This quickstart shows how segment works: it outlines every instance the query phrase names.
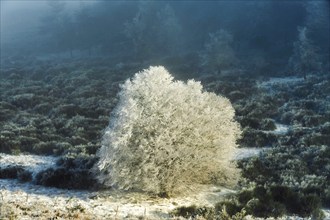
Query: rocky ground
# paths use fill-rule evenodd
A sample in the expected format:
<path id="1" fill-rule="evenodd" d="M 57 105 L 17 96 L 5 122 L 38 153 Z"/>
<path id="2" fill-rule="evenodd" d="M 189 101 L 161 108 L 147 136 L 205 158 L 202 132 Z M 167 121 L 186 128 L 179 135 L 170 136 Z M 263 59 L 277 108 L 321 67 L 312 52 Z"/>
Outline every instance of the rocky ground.
<path id="1" fill-rule="evenodd" d="M 105 202 L 105 196 L 93 198 L 94 193 L 87 190 L 84 198 L 66 189 L 77 190 L 100 189 L 90 170 L 97 159 L 95 153 L 99 147 L 103 131 L 109 123 L 109 115 L 117 101 L 116 96 L 122 82 L 139 70 L 148 67 L 149 63 L 113 63 L 107 60 L 47 61 L 21 58 L 8 58 L 2 60 L 0 72 L 0 154 L 0 160 L 1 196 L 1 214 L 7 218 L 29 216 L 34 219 L 43 216 L 57 216 L 61 218 L 90 218 L 95 214 L 95 210 L 105 209 L 102 204 L 109 203 L 108 211 L 100 212 L 110 218 L 132 217 L 124 204 L 128 202 L 124 198 L 122 206 L 116 205 L 112 197 Z M 193 67 L 172 63 L 167 68 L 180 80 L 191 78 L 201 81 L 205 89 L 229 97 L 236 111 L 236 117 L 243 129 L 243 136 L 240 141 L 241 153 L 236 156 L 244 178 L 241 182 L 236 196 L 229 196 L 226 202 L 227 212 L 231 215 L 244 209 L 249 214 L 262 218 L 288 214 L 301 216 L 305 218 L 312 215 L 316 218 L 321 218 L 320 208 L 330 208 L 330 147 L 330 81 L 329 73 L 309 74 L 306 79 L 293 76 L 272 78 L 266 75 L 258 76 L 239 74 L 216 75 L 194 72 L 187 74 Z M 196 192 L 197 199 L 182 203 L 161 198 L 151 198 L 156 207 L 163 206 L 160 216 L 170 217 L 168 213 L 176 207 L 196 205 L 204 208 L 205 204 Z M 138 195 L 144 199 L 136 201 L 137 209 L 135 213 L 137 218 L 153 217 L 156 209 L 146 205 L 150 198 Z M 197 208 L 186 211 L 193 216 L 197 214 L 206 216 L 207 211 Z M 27 160 L 24 154 L 40 155 L 31 159 L 29 167 L 24 165 Z M 55 187 L 60 191 L 53 194 L 55 188 L 44 188 L 40 186 Z M 9 159 L 8 154 L 15 155 L 17 159 Z M 48 204 L 53 204 L 53 209 L 49 210 Z M 135 198 L 129 194 L 122 197 Z M 56 203 L 61 204 L 61 208 L 57 208 Z M 35 207 L 45 207 L 44 211 Z M 222 201 L 220 195 L 218 203 Z M 128 209 L 135 209 L 128 205 Z"/>

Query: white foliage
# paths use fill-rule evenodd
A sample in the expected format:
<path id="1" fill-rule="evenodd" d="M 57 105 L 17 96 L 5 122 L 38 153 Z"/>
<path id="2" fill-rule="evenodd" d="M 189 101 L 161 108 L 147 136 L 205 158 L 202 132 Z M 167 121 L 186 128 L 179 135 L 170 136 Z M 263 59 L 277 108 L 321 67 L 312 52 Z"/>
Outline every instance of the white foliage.
<path id="1" fill-rule="evenodd" d="M 174 194 L 184 191 L 195 184 L 208 184 L 212 183 L 225 184 L 234 184 L 238 176 L 238 172 L 232 160 L 234 156 L 236 147 L 236 141 L 240 134 L 239 124 L 234 121 L 234 110 L 229 100 L 213 93 L 203 92 L 201 84 L 193 80 L 187 82 L 175 81 L 164 67 L 159 66 L 150 68 L 135 74 L 134 78 L 125 82 L 119 95 L 119 103 L 111 115 L 110 124 L 106 130 L 103 140 L 103 145 L 98 153 L 100 160 L 97 166 L 99 179 L 104 185 L 117 187 L 121 189 L 132 189 L 158 193 Z"/>

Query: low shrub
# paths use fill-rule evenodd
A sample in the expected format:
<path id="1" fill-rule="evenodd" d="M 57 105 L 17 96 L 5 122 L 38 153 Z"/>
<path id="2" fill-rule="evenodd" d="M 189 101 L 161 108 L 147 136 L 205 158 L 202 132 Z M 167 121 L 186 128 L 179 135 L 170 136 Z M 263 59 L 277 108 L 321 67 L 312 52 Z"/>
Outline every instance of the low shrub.
<path id="1" fill-rule="evenodd" d="M 213 207 L 204 207 L 206 206 L 200 207 L 195 206 L 197 205 L 193 205 L 191 206 L 184 206 L 176 208 L 172 211 L 171 211 L 170 215 L 175 216 L 180 216 L 188 219 L 194 219 L 198 217 L 202 217 L 205 219 L 215 219 L 215 211 Z"/>
<path id="2" fill-rule="evenodd" d="M 83 169 L 71 169 L 67 170 L 66 168 L 62 168 L 56 169 L 50 168 L 46 170 L 41 172 L 36 175 L 36 184 L 53 187 L 69 189 L 93 189 L 96 185 L 96 181 L 93 177 L 89 170 Z"/>
<path id="3" fill-rule="evenodd" d="M 24 168 L 19 166 L 12 166 L 8 167 L 0 168 L 0 178 L 3 179 L 16 179 L 18 177 L 19 173 L 20 173 L 24 172 Z"/>
<path id="4" fill-rule="evenodd" d="M 216 209 L 218 210 L 224 205 L 226 206 L 226 210 L 228 214 L 233 215 L 243 209 L 246 210 L 247 214 L 262 218 L 271 217 L 279 217 L 285 215 L 289 215 L 293 214 L 305 217 L 313 216 L 317 219 L 322 216 L 321 206 L 321 202 L 320 197 L 315 194 L 307 193 L 303 194 L 303 193 L 293 189 L 285 186 L 275 185 L 267 187 L 259 185 L 252 190 L 244 190 L 238 193 L 235 197 L 230 200 L 223 202 L 217 204 Z"/>

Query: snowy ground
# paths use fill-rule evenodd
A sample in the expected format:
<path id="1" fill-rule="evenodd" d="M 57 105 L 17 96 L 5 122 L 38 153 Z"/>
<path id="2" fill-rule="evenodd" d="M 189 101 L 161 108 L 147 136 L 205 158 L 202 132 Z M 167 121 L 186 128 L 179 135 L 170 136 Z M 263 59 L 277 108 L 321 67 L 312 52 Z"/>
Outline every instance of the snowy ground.
<path id="1" fill-rule="evenodd" d="M 258 156 L 261 152 L 271 148 L 262 147 L 264 148 L 238 148 L 235 156 L 235 160 L 238 160 L 250 157 Z M 264 131 L 262 132 L 268 133 L 272 133 L 278 135 L 284 135 L 289 131 L 290 127 L 290 126 L 282 124 L 276 123 L 275 122 L 276 129 L 272 131 Z"/>
<path id="2" fill-rule="evenodd" d="M 12 155 L 0 153 L 0 168 L 3 168 L 16 166 L 20 166 L 29 171 L 34 175 L 43 170 L 45 170 L 52 167 L 56 167 L 56 163 L 59 158 L 57 157 L 48 156 L 28 155 Z M 256 156 L 264 149 L 260 148 L 238 148 L 236 154 L 235 159 L 237 160 L 249 157 Z M 275 130 L 274 133 L 278 132 L 279 131 Z M 280 133 L 283 130 L 279 130 Z"/>
<path id="3" fill-rule="evenodd" d="M 95 192 L 87 191 L 67 190 L 40 186 L 29 183 L 21 183 L 16 180 L 8 180 L 0 179 L 0 218 L 5 217 L 4 219 L 51 219 L 56 217 L 56 219 L 148 219 L 171 219 L 170 212 L 177 207 L 194 205 L 211 207 L 226 196 L 236 192 L 229 189 L 212 186 L 200 186 L 189 194 L 174 198 L 161 198 L 146 194 L 134 192 L 102 191 Z M 56 162 L 58 158 L 32 155 L 15 155 L 0 154 L 0 167 L 5 167 L 19 165 L 35 174 L 41 170 L 56 166 Z M 264 148 L 240 148 L 236 155 L 236 159 L 240 159 L 253 156 L 257 156 Z M 280 124 L 276 124 L 277 129 L 272 132 L 279 134 L 284 134 L 288 131 L 288 127 Z M 286 217 L 281 219 L 300 220 L 304 219 L 299 217 Z M 326 219 L 330 219 L 330 210 L 325 210 Z M 245 219 L 253 219 L 251 216 Z"/>
<path id="4" fill-rule="evenodd" d="M 275 86 L 273 85 L 290 84 L 295 84 L 304 81 L 304 78 L 300 77 L 273 77 L 269 79 L 270 80 L 260 82 L 258 83 L 258 87 L 263 88 L 271 88 Z"/>
<path id="5" fill-rule="evenodd" d="M 72 218 L 109 219 L 123 218 L 134 219 L 140 217 L 146 217 L 149 219 L 166 219 L 170 218 L 168 213 L 176 207 L 193 205 L 204 206 L 213 206 L 228 194 L 235 193 L 235 191 L 229 189 L 212 186 L 200 186 L 193 190 L 191 194 L 185 195 L 174 198 L 161 198 L 145 194 L 133 192 L 104 191 L 98 192 L 67 190 L 40 186 L 29 183 L 21 183 L 16 180 L 0 179 L 0 204 L 1 212 L 8 217 L 10 213 L 14 213 L 18 219 L 41 219 L 50 218 L 56 216 L 60 219 Z M 32 155 L 15 155 L 0 154 L 0 167 L 5 167 L 19 165 L 35 174 L 40 171 L 55 166 L 58 158 Z M 261 149 L 239 149 L 237 159 L 253 156 L 259 153 Z"/>
<path id="6" fill-rule="evenodd" d="M 67 190 L 40 186 L 29 183 L 21 183 L 16 180 L 8 180 L 0 179 L 0 212 L 7 217 L 11 215 L 10 213 L 15 213 L 14 217 L 21 219 L 41 219 L 57 217 L 57 219 L 65 219 L 69 218 L 78 219 L 137 219 L 141 218 L 154 219 L 166 219 L 170 218 L 169 212 L 177 207 L 194 205 L 203 206 L 213 206 L 227 195 L 235 193 L 235 191 L 224 188 L 212 186 L 201 186 L 191 194 L 169 199 L 165 198 L 161 198 L 145 194 L 133 192 L 104 191 L 98 192 Z M 14 155 L 0 154 L 0 166 L 1 168 L 19 165 L 32 172 L 34 175 L 43 170 L 56 166 L 57 157 L 48 156 L 26 155 Z M 234 159 L 241 159 L 258 155 L 262 151 L 267 148 L 239 148 Z M 281 124 L 276 124 L 276 129 L 270 132 L 281 135 L 287 133 L 289 127 Z"/>
<path id="7" fill-rule="evenodd" d="M 168 213 L 176 207 L 183 206 L 197 205 L 202 206 L 212 206 L 226 195 L 234 193 L 234 191 L 222 188 L 223 189 L 212 186 L 204 186 L 195 191 L 199 193 L 169 199 L 154 197 L 146 194 L 108 191 L 99 192 L 79 191 L 50 188 L 24 183 L 25 184 L 12 180 L 0 180 L 1 189 L 0 190 L 1 201 L 0 206 L 0 213 L 9 217 L 13 217 L 19 219 L 49 219 L 53 218 L 60 219 L 147 219 L 167 219 L 172 218 Z M 294 220 L 311 219 L 293 216 L 289 217 L 287 216 L 279 219 Z M 330 219 L 330 210 L 325 210 L 326 219 Z M 254 218 L 248 216 L 247 220 Z M 13 216 L 9 213 L 15 213 Z"/>
<path id="8" fill-rule="evenodd" d="M 84 210 L 84 215 L 93 219 L 100 219 L 127 218 L 132 219 L 144 217 L 151 219 L 166 219 L 170 218 L 168 213 L 176 207 L 181 206 L 187 206 L 195 204 L 206 206 L 212 206 L 226 195 L 234 192 L 234 191 L 211 186 L 202 186 L 192 195 L 187 195 L 180 197 L 167 199 L 155 197 L 147 194 L 137 193 L 106 191 L 100 192 L 78 191 L 43 187 L 25 183 L 24 184 L 13 180 L 0 180 L 1 190 L 1 201 L 5 204 L 19 204 L 15 211 L 21 219 L 42 219 L 46 217 L 56 216 L 57 212 L 61 215 L 67 214 L 63 219 L 68 218 L 67 213 L 73 213 L 78 210 Z M 13 210 L 4 210 L 12 207 L 5 206 L 1 208 L 1 213 L 7 213 Z"/>
<path id="9" fill-rule="evenodd" d="M 236 159 L 234 160 L 239 160 L 250 157 L 257 156 L 258 156 L 260 152 L 266 149 L 267 148 L 241 148 L 237 149 L 237 150 L 236 154 L 234 158 Z"/>
<path id="10" fill-rule="evenodd" d="M 201 186 L 191 194 L 169 199 L 165 198 L 161 198 L 145 194 L 133 192 L 104 191 L 98 192 L 68 190 L 39 186 L 28 183 L 21 183 L 16 180 L 6 180 L 0 179 L 0 217 L 23 219 L 49 219 L 53 218 L 60 219 L 133 219 L 166 219 L 170 218 L 168 213 L 177 207 L 194 205 L 203 206 L 212 206 L 226 196 L 236 192 L 228 189 L 211 186 Z M 21 166 L 35 174 L 43 170 L 56 166 L 56 162 L 59 158 L 31 155 L 15 155 L 0 154 L 0 167 Z M 268 81 L 262 82 L 258 86 L 268 89 L 277 84 L 290 83 L 296 83 L 304 79 L 301 78 L 291 77 L 289 78 L 273 78 Z M 267 148 L 239 148 L 234 159 L 242 159 L 248 157 L 256 156 Z M 288 132 L 289 127 L 285 125 L 276 123 L 276 129 L 273 131 L 266 131 L 279 135 L 284 135 Z M 297 220 L 303 218 L 295 217 L 286 217 L 282 219 L 288 219 Z M 330 211 L 326 209 L 326 219 L 330 219 Z"/>
<path id="11" fill-rule="evenodd" d="M 273 131 L 271 132 L 278 135 L 283 135 L 287 133 L 289 131 L 290 127 L 287 125 L 276 123 L 275 122 L 276 129 Z"/>
<path id="12" fill-rule="evenodd" d="M 56 162 L 58 159 L 58 157 L 48 156 L 28 155 L 23 155 L 25 154 L 19 155 L 11 155 L 0 153 L 0 168 L 10 167 L 17 166 L 21 166 L 25 169 L 31 172 L 33 176 L 34 176 L 41 171 L 56 166 Z"/>

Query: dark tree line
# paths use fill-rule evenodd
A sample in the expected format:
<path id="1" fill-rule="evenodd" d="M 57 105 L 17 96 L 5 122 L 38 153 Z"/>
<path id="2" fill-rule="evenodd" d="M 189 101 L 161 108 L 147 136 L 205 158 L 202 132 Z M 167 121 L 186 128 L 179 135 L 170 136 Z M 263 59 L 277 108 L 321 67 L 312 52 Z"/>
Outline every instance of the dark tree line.
<path id="1" fill-rule="evenodd" d="M 210 45 L 225 45 L 226 50 L 235 55 L 235 62 L 237 66 L 242 65 L 248 66 L 252 69 L 269 66 L 277 66 L 287 64 L 289 60 L 304 60 L 299 58 L 290 59 L 305 50 L 297 47 L 306 44 L 299 42 L 301 35 L 300 30 L 305 29 L 305 41 L 309 42 L 308 47 L 325 60 L 329 57 L 329 3 L 325 1 L 279 1 L 272 0 L 268 1 L 130 1 L 98 1 L 93 4 L 86 4 L 82 1 L 77 8 L 69 9 L 65 1 L 49 1 L 46 15 L 42 17 L 40 32 L 44 40 L 38 43 L 42 45 L 35 53 L 46 53 L 65 54 L 71 58 L 82 57 L 107 56 L 136 61 L 161 58 L 183 54 L 196 54 L 205 58 Z M 221 37 L 215 34 L 221 32 L 231 37 L 230 43 L 218 42 Z"/>

